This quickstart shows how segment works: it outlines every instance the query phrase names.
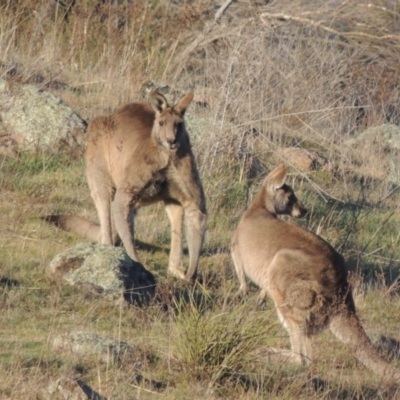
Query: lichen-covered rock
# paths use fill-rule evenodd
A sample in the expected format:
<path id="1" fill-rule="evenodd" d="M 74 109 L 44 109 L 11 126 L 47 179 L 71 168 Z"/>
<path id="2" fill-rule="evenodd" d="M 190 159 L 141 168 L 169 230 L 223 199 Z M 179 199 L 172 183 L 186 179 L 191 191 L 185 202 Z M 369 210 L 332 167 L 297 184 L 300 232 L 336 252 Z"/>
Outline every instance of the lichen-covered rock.
<path id="1" fill-rule="evenodd" d="M 316 170 L 323 168 L 331 168 L 330 164 L 328 163 L 328 159 L 322 156 L 314 151 L 295 147 L 288 147 L 280 150 L 280 157 L 291 165 L 305 171 L 309 171 Z"/>
<path id="2" fill-rule="evenodd" d="M 121 294 L 129 304 L 136 304 L 140 305 L 147 304 L 154 296 L 156 283 L 153 275 L 148 271 L 141 264 L 130 259 L 126 253 L 122 248 L 100 244 L 86 243 L 80 243 L 74 247 L 66 250 L 56 256 L 49 265 L 48 270 L 50 274 L 60 277 L 69 284 L 83 287 L 91 289 L 102 295 L 115 299 L 120 298 Z"/>
<path id="3" fill-rule="evenodd" d="M 90 387 L 80 379 L 73 379 L 66 377 L 62 377 L 53 382 L 48 386 L 47 390 L 44 391 L 43 395 L 45 399 L 76 400 L 105 400 L 106 398 L 102 396 Z"/>
<path id="4" fill-rule="evenodd" d="M 351 148 L 350 156 L 361 166 L 363 174 L 378 179 L 387 179 L 390 183 L 400 184 L 400 127 L 392 124 L 383 124 L 383 125 L 369 128 L 345 143 Z"/>
<path id="5" fill-rule="evenodd" d="M 396 125 L 390 124 L 383 124 L 383 125 L 371 127 L 359 134 L 354 138 L 347 141 L 347 144 L 352 145 L 361 145 L 366 146 L 377 145 L 387 150 L 400 150 L 400 127 Z"/>
<path id="6" fill-rule="evenodd" d="M 95 356 L 101 361 L 107 363 L 120 363 L 126 360 L 131 365 L 142 368 L 144 361 L 147 361 L 147 355 L 138 347 L 116 339 L 90 332 L 80 331 L 76 331 L 56 336 L 52 342 L 53 349 L 58 351 L 75 354 L 79 356 Z"/>
<path id="7" fill-rule="evenodd" d="M 64 150 L 73 152 L 82 150 L 85 144 L 85 136 L 87 123 L 60 98 L 47 91 L 38 88 L 29 84 L 24 84 L 0 78 L 0 147 L 11 152 L 17 152 L 21 150 L 28 150 L 32 151 L 45 150 L 57 153 Z"/>

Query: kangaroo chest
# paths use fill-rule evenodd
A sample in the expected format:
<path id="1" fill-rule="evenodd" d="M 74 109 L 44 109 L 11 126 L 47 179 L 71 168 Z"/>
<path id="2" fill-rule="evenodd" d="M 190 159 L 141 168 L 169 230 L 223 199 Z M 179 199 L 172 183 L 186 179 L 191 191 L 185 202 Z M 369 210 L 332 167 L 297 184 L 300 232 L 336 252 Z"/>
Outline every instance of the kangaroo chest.
<path id="1" fill-rule="evenodd" d="M 132 197 L 131 203 L 133 207 L 138 207 L 143 206 L 147 204 L 150 204 L 163 198 L 168 186 L 166 170 L 161 170 L 152 173 L 147 179 L 141 181 L 139 185 L 133 185 L 128 189 Z"/>
<path id="2" fill-rule="evenodd" d="M 126 183 L 128 192 L 131 194 L 131 207 L 141 207 L 162 200 L 174 199 L 180 202 L 184 201 L 187 197 L 191 195 L 193 183 L 192 172 L 190 160 L 181 160 L 171 159 L 165 163 L 147 163 L 149 168 L 140 170 L 132 171 L 128 174 L 130 176 L 129 183 Z"/>

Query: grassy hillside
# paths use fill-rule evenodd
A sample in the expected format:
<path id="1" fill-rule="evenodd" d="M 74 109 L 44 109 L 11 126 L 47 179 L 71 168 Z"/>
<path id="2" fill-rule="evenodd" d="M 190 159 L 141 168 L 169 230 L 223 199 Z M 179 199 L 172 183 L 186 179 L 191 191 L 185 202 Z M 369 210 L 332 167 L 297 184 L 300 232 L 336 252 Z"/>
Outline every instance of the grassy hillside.
<path id="1" fill-rule="evenodd" d="M 229 242 L 241 214 L 251 200 L 266 172 L 281 162 L 289 162 L 282 151 L 289 146 L 316 152 L 329 161 L 324 167 L 306 171 L 291 161 L 290 183 L 309 210 L 308 217 L 298 223 L 319 234 L 345 255 L 354 281 L 356 306 L 366 331 L 385 356 L 400 367 L 399 354 L 394 351 L 399 340 L 400 300 L 400 243 L 399 180 L 380 168 L 389 153 L 375 154 L 380 141 L 353 146 L 349 143 L 368 128 L 400 123 L 399 88 L 400 11 L 396 1 L 328 1 L 233 2 L 216 21 L 216 2 L 199 0 L 169 2 L 146 0 L 60 2 L 22 0 L 0 2 L 0 77 L 33 84 L 60 96 L 86 120 L 113 110 L 123 103 L 145 97 L 149 80 L 170 87 L 172 97 L 193 88 L 197 97 L 187 114 L 187 123 L 207 198 L 208 230 L 199 269 L 199 282 L 192 288 L 167 276 L 170 226 L 162 206 L 156 205 L 140 211 L 136 230 L 139 241 L 152 245 L 138 248 L 142 263 L 158 277 L 158 300 L 147 308 L 129 307 L 51 280 L 46 273 L 47 266 L 57 253 L 82 241 L 79 237 L 43 223 L 40 217 L 54 213 L 78 214 L 95 221 L 97 217 L 85 179 L 83 160 L 69 155 L 29 154 L 23 152 L 16 158 L 0 155 L 0 389 L 0 399 L 43 399 L 50 383 L 63 376 L 78 378 L 109 399 L 157 398 L 176 399 L 318 399 L 392 399 L 399 395 L 397 387 L 390 387 L 360 365 L 328 331 L 314 339 L 315 360 L 309 369 L 301 369 L 267 353 L 268 346 L 290 347 L 286 332 L 279 324 L 270 301 L 263 310 L 256 306 L 257 287 L 243 302 L 233 298 L 238 286 L 229 252 Z M 50 343 L 56 335 L 75 330 L 85 330 L 117 338 L 141 347 L 148 356 L 139 368 L 127 360 L 120 364 L 53 351 Z M 395 149 L 391 159 L 398 171 Z M 138 372 L 150 381 L 137 379 Z"/>

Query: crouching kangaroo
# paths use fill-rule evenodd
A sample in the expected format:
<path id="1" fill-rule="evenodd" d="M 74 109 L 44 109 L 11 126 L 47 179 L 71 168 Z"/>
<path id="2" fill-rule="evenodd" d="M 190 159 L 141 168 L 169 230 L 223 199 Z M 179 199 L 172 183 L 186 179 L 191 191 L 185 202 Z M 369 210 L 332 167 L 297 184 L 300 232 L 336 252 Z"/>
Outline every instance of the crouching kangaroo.
<path id="1" fill-rule="evenodd" d="M 171 225 L 171 245 L 168 271 L 172 274 L 191 281 L 195 278 L 206 225 L 206 214 L 205 197 L 184 123 L 184 113 L 194 97 L 192 91 L 180 99 L 176 105 L 170 106 L 164 96 L 155 90 L 150 96 L 150 103 L 142 102 L 127 104 L 112 114 L 95 118 L 88 127 L 85 160 L 87 180 L 99 216 L 100 226 L 76 216 L 50 216 L 46 218 L 65 229 L 77 232 L 92 240 L 98 240 L 102 243 L 111 245 L 115 243 L 119 236 L 128 254 L 133 260 L 139 261 L 134 243 L 134 213 L 138 208 L 159 201 L 164 203 Z M 186 275 L 183 267 L 182 244 L 183 218 L 185 221 L 190 262 Z"/>
<path id="2" fill-rule="evenodd" d="M 400 372 L 381 358 L 370 342 L 356 315 L 351 289 L 347 279 L 348 272 L 343 257 L 319 236 L 298 226 L 279 220 L 277 215 L 285 214 L 300 218 L 307 212 L 296 197 L 292 188 L 285 184 L 288 168 L 281 164 L 266 177 L 259 192 L 250 206 L 244 213 L 234 234 L 231 245 L 231 251 L 237 275 L 240 282 L 240 293 L 247 293 L 246 276 L 261 288 L 261 298 L 268 294 L 274 302 L 280 320 L 289 333 L 293 360 L 299 363 L 308 364 L 311 359 L 310 337 L 327 327 L 344 343 L 365 366 L 380 376 L 400 381 Z"/>

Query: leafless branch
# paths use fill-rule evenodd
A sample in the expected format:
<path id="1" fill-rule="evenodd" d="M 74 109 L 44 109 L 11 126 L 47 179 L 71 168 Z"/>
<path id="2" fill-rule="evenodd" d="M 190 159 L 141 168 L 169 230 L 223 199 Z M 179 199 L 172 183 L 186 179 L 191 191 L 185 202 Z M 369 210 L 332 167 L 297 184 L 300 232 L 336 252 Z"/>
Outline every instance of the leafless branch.
<path id="1" fill-rule="evenodd" d="M 327 31 L 336 35 L 349 38 L 350 37 L 363 37 L 368 38 L 374 40 L 384 40 L 391 39 L 400 40 L 400 35 L 393 34 L 383 35 L 374 35 L 364 32 L 351 31 L 347 32 L 341 32 L 323 24 L 323 22 L 319 21 L 315 21 L 309 18 L 300 17 L 283 13 L 273 13 L 265 12 L 260 15 L 260 17 L 263 23 L 266 24 L 266 19 L 277 19 L 287 21 L 294 21 Z"/>
<path id="2" fill-rule="evenodd" d="M 175 79 L 181 72 L 188 58 L 195 49 L 200 46 L 209 33 L 213 30 L 218 23 L 222 15 L 226 10 L 232 2 L 234 0 L 226 0 L 224 4 L 220 7 L 216 13 L 212 22 L 207 24 L 204 29 L 196 38 L 183 52 L 179 54 L 179 60 L 174 63 L 175 75 Z"/>

